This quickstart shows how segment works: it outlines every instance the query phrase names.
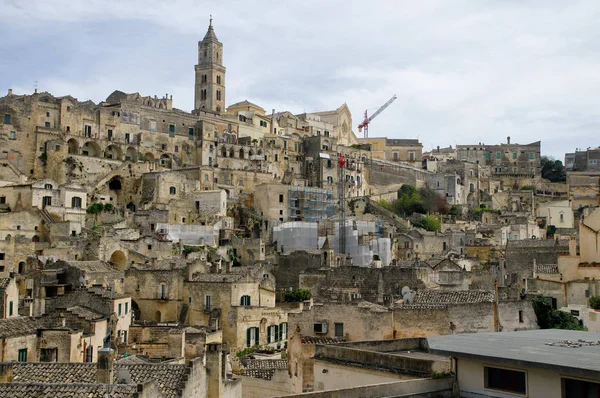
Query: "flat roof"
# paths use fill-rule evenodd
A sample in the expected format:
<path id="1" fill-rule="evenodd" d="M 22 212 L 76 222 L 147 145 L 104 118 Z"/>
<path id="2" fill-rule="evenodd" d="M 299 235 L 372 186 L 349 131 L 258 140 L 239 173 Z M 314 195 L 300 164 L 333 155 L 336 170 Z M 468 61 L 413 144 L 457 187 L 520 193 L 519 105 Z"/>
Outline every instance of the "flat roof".
<path id="1" fill-rule="evenodd" d="M 428 337 L 427 341 L 430 353 L 460 358 L 466 358 L 523 367 L 530 367 L 550 369 L 566 373 L 600 379 L 600 333 L 579 331 L 552 329 L 524 331 L 449 335 Z"/>

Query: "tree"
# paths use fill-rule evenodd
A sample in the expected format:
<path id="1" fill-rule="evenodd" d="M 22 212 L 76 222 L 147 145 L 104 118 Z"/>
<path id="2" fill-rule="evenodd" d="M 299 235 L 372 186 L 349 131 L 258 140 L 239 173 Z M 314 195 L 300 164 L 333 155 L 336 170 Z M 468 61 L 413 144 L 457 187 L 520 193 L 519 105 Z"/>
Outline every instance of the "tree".
<path id="1" fill-rule="evenodd" d="M 589 299 L 589 303 L 590 307 L 596 310 L 600 309 L 600 296 L 591 296 Z"/>
<path id="2" fill-rule="evenodd" d="M 537 318 L 538 324 L 541 329 L 557 329 L 580 330 L 586 330 L 588 329 L 581 325 L 576 317 L 567 312 L 553 309 L 548 299 L 542 296 L 535 296 L 532 301 L 532 305 Z"/>
<path id="3" fill-rule="evenodd" d="M 546 156 L 541 156 L 541 172 L 542 178 L 547 179 L 552 182 L 566 182 L 566 173 L 563 165 L 560 160 L 556 160 L 552 157 Z"/>
<path id="4" fill-rule="evenodd" d="M 422 220 L 421 224 L 426 230 L 431 231 L 439 231 L 441 228 L 441 222 L 439 218 L 433 215 L 425 215 Z"/>
<path id="5" fill-rule="evenodd" d="M 311 291 L 307 289 L 295 289 L 297 290 L 286 291 L 284 294 L 284 300 L 287 302 L 302 302 L 311 298 Z"/>

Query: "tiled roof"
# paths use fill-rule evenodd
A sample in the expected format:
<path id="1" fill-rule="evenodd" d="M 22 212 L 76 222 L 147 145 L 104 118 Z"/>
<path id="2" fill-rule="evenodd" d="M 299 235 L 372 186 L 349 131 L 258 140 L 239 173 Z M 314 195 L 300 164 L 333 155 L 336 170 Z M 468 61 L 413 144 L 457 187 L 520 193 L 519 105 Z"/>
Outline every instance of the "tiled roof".
<path id="1" fill-rule="evenodd" d="M 559 270 L 557 264 L 536 264 L 536 271 L 537 273 L 546 274 L 558 274 Z"/>
<path id="2" fill-rule="evenodd" d="M 31 383 L 0 383 L 0 398 L 79 398 L 83 397 L 88 398 L 106 398 L 107 386 L 103 384 L 73 384 L 75 383 L 61 384 Z M 110 385 L 110 398 L 133 398 L 139 396 L 136 385 Z"/>
<path id="3" fill-rule="evenodd" d="M 402 305 L 398 307 L 404 310 L 423 310 L 442 309 L 446 309 L 448 305 L 442 304 L 407 304 L 403 303 Z"/>
<path id="4" fill-rule="evenodd" d="M 146 359 L 145 359 L 138 355 L 132 355 L 122 358 L 121 358 L 115 361 L 115 364 L 125 364 L 129 365 L 134 364 L 146 364 L 150 362 Z"/>
<path id="5" fill-rule="evenodd" d="M 492 302 L 494 301 L 494 297 L 493 293 L 486 291 L 469 290 L 467 291 L 450 291 L 428 290 L 420 290 L 416 292 L 413 303 L 416 304 L 472 304 L 477 303 Z"/>
<path id="6" fill-rule="evenodd" d="M 386 137 L 386 146 L 422 146 L 418 139 L 387 139 Z"/>
<path id="7" fill-rule="evenodd" d="M 116 299 L 120 299 L 130 297 L 130 296 L 125 295 L 109 290 L 99 287 L 94 286 L 87 289 L 89 290 L 89 291 L 95 294 L 102 296 L 103 298 Z"/>
<path id="8" fill-rule="evenodd" d="M 275 369 L 245 369 L 244 372 L 244 376 L 252 378 L 267 380 L 271 380 L 275 372 Z"/>
<path id="9" fill-rule="evenodd" d="M 528 248 L 526 249 L 535 248 L 540 248 L 557 247 L 564 248 L 568 249 L 569 245 L 569 241 L 565 239 L 565 240 L 543 239 L 524 239 L 522 240 L 509 240 L 507 244 L 507 249 L 516 248 Z"/>
<path id="10" fill-rule="evenodd" d="M 14 317 L 16 318 L 0 319 L 0 338 L 7 338 L 32 334 L 35 334 L 39 326 L 37 319 L 32 317 Z"/>
<path id="11" fill-rule="evenodd" d="M 191 280 L 194 282 L 204 282 L 219 283 L 221 282 L 226 283 L 230 283 L 237 282 L 245 276 L 242 274 L 234 274 L 228 273 L 230 274 L 200 274 L 196 276 Z"/>
<path id="12" fill-rule="evenodd" d="M 12 365 L 13 369 L 13 381 L 24 383 L 95 383 L 96 379 L 96 369 L 97 367 L 95 363 L 15 363 Z"/>
<path id="13" fill-rule="evenodd" d="M 337 343 L 346 342 L 346 339 L 342 337 L 338 337 L 316 336 L 303 336 L 301 337 L 303 345 L 304 344 L 332 344 Z"/>
<path id="14" fill-rule="evenodd" d="M 134 364 L 130 365 L 124 364 L 115 364 L 115 372 L 123 370 L 129 373 L 132 383 L 137 384 L 142 384 L 148 381 L 152 380 L 156 381 L 162 394 L 168 398 L 175 398 L 180 396 L 180 391 L 185 387 L 185 383 L 187 379 L 188 367 L 182 364 Z"/>
<path id="15" fill-rule="evenodd" d="M 10 282 L 11 279 L 9 278 L 0 278 L 0 290 L 5 290 L 8 286 Z"/>
<path id="16" fill-rule="evenodd" d="M 97 313 L 88 308 L 80 306 L 74 306 L 67 308 L 67 311 L 72 313 L 86 320 L 91 321 L 103 318 L 105 317 L 101 314 Z"/>
<path id="17" fill-rule="evenodd" d="M 267 359 L 263 360 L 257 359 L 251 359 L 246 361 L 246 363 L 244 366 L 245 369 L 267 369 L 271 370 L 280 369 L 287 369 L 288 365 L 288 361 L 285 359 Z"/>
<path id="18" fill-rule="evenodd" d="M 267 359 L 265 360 L 255 359 L 253 360 L 247 360 L 243 361 L 243 371 L 244 376 L 253 378 L 257 378 L 267 380 L 271 380 L 276 370 L 287 370 L 288 361 L 284 359 Z"/>

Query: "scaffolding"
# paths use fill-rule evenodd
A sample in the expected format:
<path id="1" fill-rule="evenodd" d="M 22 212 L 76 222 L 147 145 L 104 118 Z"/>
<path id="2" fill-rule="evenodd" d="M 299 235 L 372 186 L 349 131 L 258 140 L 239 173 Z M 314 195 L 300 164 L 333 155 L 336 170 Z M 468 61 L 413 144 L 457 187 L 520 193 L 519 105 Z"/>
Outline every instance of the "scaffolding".
<path id="1" fill-rule="evenodd" d="M 298 221 L 317 222 L 333 216 L 334 212 L 333 194 L 330 190 L 319 188 L 290 186 L 289 191 L 289 222 Z"/>

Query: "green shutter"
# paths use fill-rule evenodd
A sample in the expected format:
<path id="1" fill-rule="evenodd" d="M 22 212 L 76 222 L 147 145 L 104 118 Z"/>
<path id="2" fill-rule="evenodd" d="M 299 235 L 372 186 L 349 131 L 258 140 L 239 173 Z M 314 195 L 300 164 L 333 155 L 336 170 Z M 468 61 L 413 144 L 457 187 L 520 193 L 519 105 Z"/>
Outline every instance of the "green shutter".
<path id="1" fill-rule="evenodd" d="M 274 328 L 275 326 L 275 337 L 276 341 L 279 341 L 280 340 L 279 329 L 279 325 L 275 325 Z"/>
<path id="2" fill-rule="evenodd" d="M 258 327 L 254 328 L 256 329 L 256 345 L 260 345 L 260 338 L 259 329 Z"/>
<path id="3" fill-rule="evenodd" d="M 252 328 L 247 328 L 247 347 L 250 347 L 251 337 L 250 333 Z"/>
<path id="4" fill-rule="evenodd" d="M 267 344 L 271 343 L 271 327 L 270 325 L 267 329 Z"/>
<path id="5" fill-rule="evenodd" d="M 283 338 L 283 325 L 285 324 L 281 323 L 279 326 L 279 340 L 280 342 Z"/>

